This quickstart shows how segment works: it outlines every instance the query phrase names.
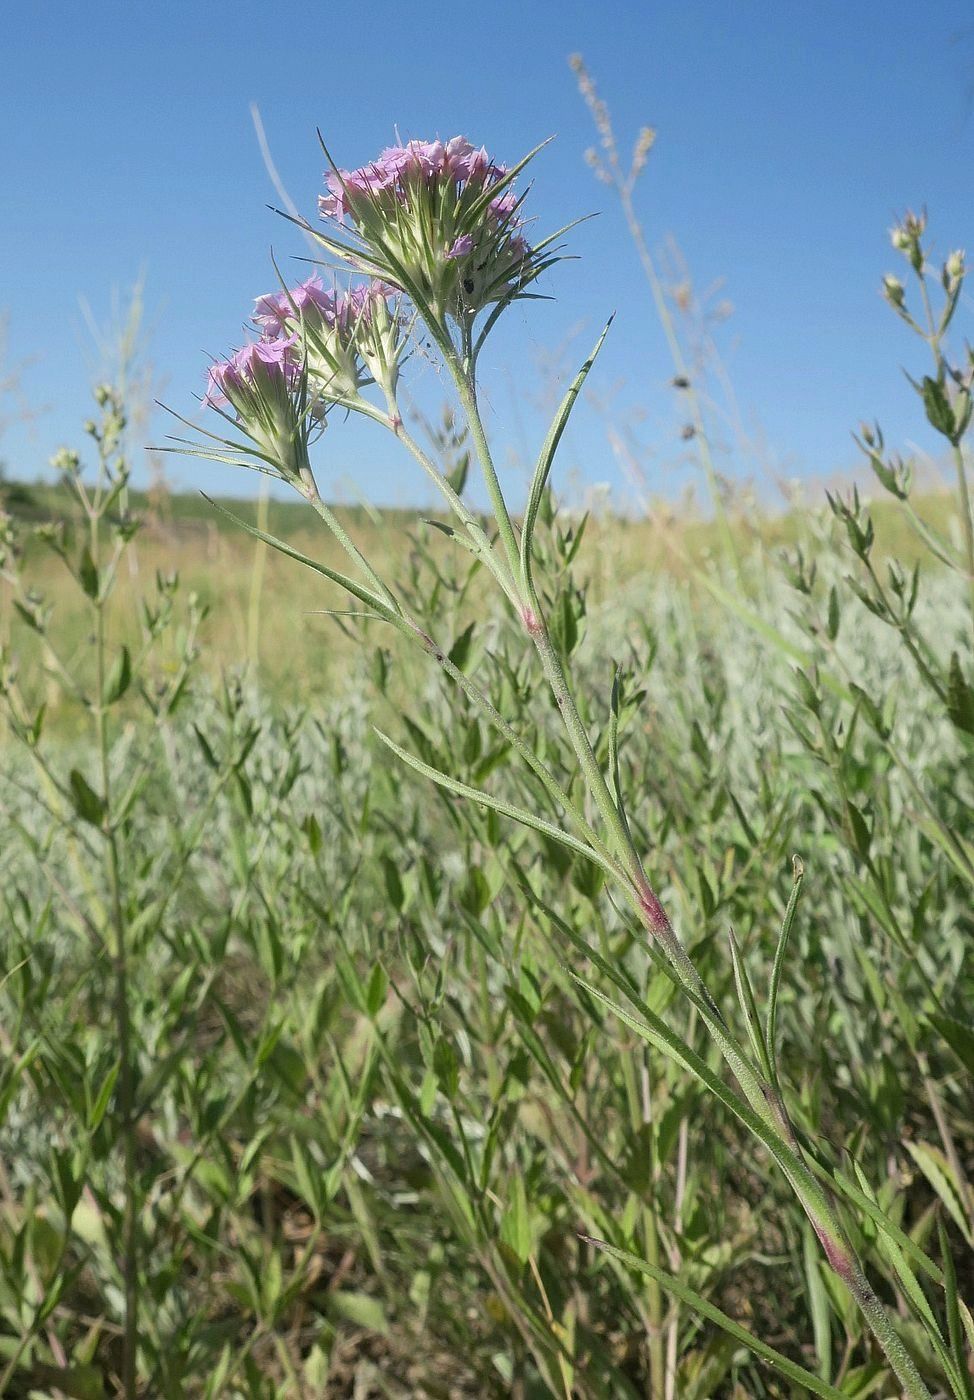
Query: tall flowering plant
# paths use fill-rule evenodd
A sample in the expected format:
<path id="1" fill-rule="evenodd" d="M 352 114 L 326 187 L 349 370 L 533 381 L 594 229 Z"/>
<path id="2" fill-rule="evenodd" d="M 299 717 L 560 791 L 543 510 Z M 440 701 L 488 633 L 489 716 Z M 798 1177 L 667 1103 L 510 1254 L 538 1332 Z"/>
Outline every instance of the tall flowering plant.
<path id="1" fill-rule="evenodd" d="M 532 244 L 515 182 L 535 152 L 508 169 L 460 136 L 447 141 L 414 141 L 385 149 L 375 161 L 352 170 L 329 163 L 318 225 L 304 225 L 333 260 L 356 278 L 347 289 L 327 288 L 319 276 L 257 298 L 252 318 L 256 339 L 210 369 L 206 401 L 240 432 L 237 440 L 215 436 L 191 450 L 271 471 L 303 494 L 339 541 L 355 567 L 349 575 L 327 567 L 261 530 L 245 525 L 257 537 L 332 580 L 427 653 L 512 749 L 544 788 L 558 819 L 510 803 L 434 768 L 380 735 L 402 761 L 439 786 L 528 827 L 592 862 L 621 896 L 650 956 L 664 968 L 709 1032 L 736 1084 L 732 1088 L 675 1028 L 641 998 L 631 978 L 578 930 L 559 924 L 567 944 L 623 997 L 624 1007 L 574 972 L 581 985 L 653 1047 L 671 1055 L 735 1115 L 776 1161 L 811 1223 L 829 1267 L 857 1303 L 905 1396 L 931 1400 L 910 1344 L 867 1279 L 837 1200 L 865 1211 L 896 1244 L 899 1276 L 923 1252 L 876 1208 L 868 1190 L 829 1170 L 821 1154 L 809 1150 L 792 1123 L 778 1063 L 776 1024 L 778 994 L 803 877 L 799 861 L 762 1012 L 734 937 L 729 945 L 740 1016 L 724 1014 L 666 913 L 631 831 L 619 768 L 620 720 L 626 707 L 616 683 L 608 717 L 608 761 L 596 752 L 551 621 L 552 607 L 536 577 L 535 536 L 557 448 L 609 326 L 570 385 L 541 446 L 522 515 L 516 523 L 500 485 L 478 403 L 477 357 L 498 317 L 560 259 L 559 233 Z M 309 458 L 334 405 L 362 414 L 396 436 L 445 499 L 457 522 L 450 533 L 476 556 L 502 591 L 555 699 L 577 767 L 577 780 L 566 786 L 480 686 L 410 612 L 404 597 L 355 546 L 318 492 Z M 489 524 L 476 516 L 408 430 L 398 399 L 400 372 L 417 322 L 444 358 L 466 418 L 490 499 Z M 750 1335 L 654 1262 L 600 1245 L 700 1309 L 813 1394 L 838 1395 L 836 1389 Z M 956 1395 L 968 1399 L 953 1339 L 944 1341 L 929 1309 L 917 1302 L 921 1322 Z M 943 1282 L 953 1275 L 922 1254 L 924 1272 Z"/>

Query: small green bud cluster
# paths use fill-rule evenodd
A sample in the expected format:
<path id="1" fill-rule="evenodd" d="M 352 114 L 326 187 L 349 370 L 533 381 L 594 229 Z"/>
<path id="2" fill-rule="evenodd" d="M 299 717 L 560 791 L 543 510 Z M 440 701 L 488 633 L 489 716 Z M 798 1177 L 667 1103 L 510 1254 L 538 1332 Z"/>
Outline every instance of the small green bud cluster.
<path id="1" fill-rule="evenodd" d="M 922 245 L 922 238 L 926 228 L 927 220 L 925 210 L 918 214 L 908 211 L 900 223 L 891 230 L 890 236 L 893 247 L 904 254 L 917 274 L 923 272 L 924 262 L 924 251 Z"/>
<path id="2" fill-rule="evenodd" d="M 51 466 L 56 470 L 68 476 L 74 476 L 80 469 L 80 455 L 75 451 L 62 446 L 50 459 Z"/>

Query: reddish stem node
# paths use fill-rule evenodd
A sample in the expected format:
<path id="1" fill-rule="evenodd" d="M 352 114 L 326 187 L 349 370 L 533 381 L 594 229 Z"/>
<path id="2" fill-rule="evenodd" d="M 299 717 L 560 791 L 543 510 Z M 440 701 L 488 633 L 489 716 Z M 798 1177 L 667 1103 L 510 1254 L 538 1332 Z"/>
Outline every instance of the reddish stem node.
<path id="1" fill-rule="evenodd" d="M 852 1260 L 848 1252 L 841 1243 L 830 1236 L 826 1231 L 813 1221 L 813 1227 L 826 1256 L 828 1263 L 834 1272 L 847 1284 L 852 1280 Z"/>
<path id="2" fill-rule="evenodd" d="M 645 879 L 640 879 L 638 889 L 639 905 L 650 932 L 657 935 L 663 932 L 668 926 L 668 919 L 656 894 Z"/>
<path id="3" fill-rule="evenodd" d="M 538 637 L 541 633 L 541 624 L 536 614 L 532 608 L 528 606 L 524 606 L 521 610 L 521 617 L 526 630 L 532 637 Z"/>

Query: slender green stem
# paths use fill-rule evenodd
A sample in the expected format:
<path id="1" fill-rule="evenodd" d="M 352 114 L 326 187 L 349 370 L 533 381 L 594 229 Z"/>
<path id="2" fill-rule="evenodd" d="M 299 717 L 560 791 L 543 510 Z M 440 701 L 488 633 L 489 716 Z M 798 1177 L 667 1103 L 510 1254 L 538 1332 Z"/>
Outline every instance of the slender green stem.
<path id="1" fill-rule="evenodd" d="M 322 499 L 315 482 L 310 476 L 302 478 L 302 489 L 312 507 L 322 520 L 351 559 L 358 565 L 373 588 L 394 611 L 399 612 L 399 606 L 393 594 L 381 579 L 358 548 L 353 542 L 333 512 Z"/>
<path id="2" fill-rule="evenodd" d="M 910 1400 L 932 1400 L 932 1396 L 899 1335 L 892 1326 L 887 1310 L 869 1283 L 856 1259 L 852 1277 L 844 1280 L 903 1388 L 903 1394 Z"/>
<path id="3" fill-rule="evenodd" d="M 459 362 L 454 352 L 449 359 L 460 400 L 467 418 L 496 521 L 507 563 L 513 579 L 519 576 L 520 557 L 517 539 L 496 471 L 479 408 L 475 378 L 471 370 Z"/>
<path id="4" fill-rule="evenodd" d="M 474 383 L 454 353 L 449 362 L 492 503 L 511 572 L 528 594 L 529 609 L 516 589 L 511 599 L 524 620 L 527 613 L 527 627 L 538 651 L 546 678 L 556 701 L 587 784 L 606 825 L 617 853 L 636 883 L 645 877 L 625 823 L 617 807 L 593 749 L 560 659 L 552 643 L 542 615 L 540 599 L 532 583 L 524 578 L 519 552 L 509 514 L 496 474 L 480 411 Z"/>
<path id="5" fill-rule="evenodd" d="M 611 841 L 634 883 L 644 878 L 640 860 L 633 846 L 625 823 L 616 805 L 578 709 L 564 668 L 550 637 L 546 624 L 534 608 L 534 623 L 529 629 L 540 658 L 543 670 L 563 720 L 565 727 L 589 789 L 609 832 Z"/>
<path id="6" fill-rule="evenodd" d="M 405 426 L 393 399 L 386 425 L 404 445 L 436 487 L 447 500 L 455 514 L 464 526 L 477 555 L 493 575 L 508 599 L 517 609 L 520 601 L 516 585 L 516 573 L 512 573 L 506 562 L 498 559 L 483 528 L 427 454 Z"/>
<path id="7" fill-rule="evenodd" d="M 134 1073 L 129 988 L 129 955 L 125 917 L 122 903 L 118 836 L 113 824 L 109 741 L 107 721 L 105 592 L 101 587 L 93 603 L 95 614 L 96 687 L 93 713 L 100 770 L 106 874 L 109 888 L 110 916 L 114 937 L 115 1017 L 119 1059 L 118 1098 L 118 1118 L 123 1158 L 122 1274 L 124 1298 L 122 1384 L 125 1400 L 135 1400 L 137 1393 L 137 1355 L 139 1316 L 137 1150 L 134 1108 Z M 100 565 L 101 516 L 97 505 L 90 511 L 90 554 L 97 573 Z"/>
<path id="8" fill-rule="evenodd" d="M 959 504 L 964 544 L 972 625 L 974 625 L 974 505 L 971 498 L 963 449 L 960 442 L 952 442 L 952 451 L 957 479 Z M 942 344 L 943 328 L 938 326 L 934 315 L 926 280 L 925 270 L 917 273 L 928 329 L 927 335 L 920 333 L 927 341 L 932 352 L 938 376 L 945 377 L 946 365 Z"/>
<path id="9" fill-rule="evenodd" d="M 955 464 L 963 534 L 972 622 L 974 625 L 974 506 L 972 502 L 967 475 L 967 470 L 962 448 L 959 443 L 954 445 L 952 450 Z"/>

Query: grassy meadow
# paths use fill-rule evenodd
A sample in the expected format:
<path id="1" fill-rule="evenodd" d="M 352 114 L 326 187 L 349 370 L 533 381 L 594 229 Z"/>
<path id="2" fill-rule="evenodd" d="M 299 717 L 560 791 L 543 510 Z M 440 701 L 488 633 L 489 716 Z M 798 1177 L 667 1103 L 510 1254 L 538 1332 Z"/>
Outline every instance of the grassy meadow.
<path id="1" fill-rule="evenodd" d="M 125 803 L 123 885 L 138 1123 L 134 1143 L 141 1312 L 137 1393 L 149 1395 L 554 1395 L 795 1396 L 809 1393 L 700 1311 L 708 1304 L 845 1395 L 892 1395 L 889 1374 L 760 1143 L 748 1143 L 732 1111 L 603 1004 L 614 968 L 717 1069 L 701 1027 L 589 864 L 561 847 L 428 786 L 377 742 L 374 724 L 430 761 L 520 803 L 540 800 L 513 757 L 414 652 L 373 622 L 308 615 L 336 603 L 333 589 L 200 505 L 174 498 L 132 542 L 106 615 L 113 656 L 126 644 L 141 673 L 114 705 L 110 763 Z M 822 507 L 737 528 L 743 573 L 729 578 L 712 525 L 593 519 L 570 565 L 577 525 L 547 524 L 544 556 L 574 597 L 578 689 L 594 732 L 604 723 L 613 660 L 626 668 L 625 770 L 632 821 L 673 919 L 730 1016 L 738 1017 L 727 938 L 732 927 L 759 989 L 767 977 L 799 852 L 806 880 L 780 996 L 781 1065 L 797 1128 L 850 1194 L 842 1208 L 918 1356 L 926 1355 L 889 1242 L 863 1202 L 875 1199 L 920 1251 L 944 1228 L 971 1296 L 969 960 L 972 796 L 969 740 L 922 688 L 900 635 L 844 589 L 853 564 L 841 525 Z M 54 606 L 43 639 L 3 595 L 10 706 L 21 731 L 4 739 L 4 1024 L 1 1341 L 5 1394 L 102 1396 L 119 1385 L 123 1286 L 114 968 L 100 931 L 109 895 L 86 793 L 99 787 L 88 712 L 43 655 L 49 642 L 84 685 L 91 674 L 91 600 L 30 530 L 69 511 L 65 495 L 18 494 L 23 577 Z M 414 518 L 375 523 L 357 512 L 346 523 L 364 549 L 380 547 L 464 668 L 489 685 L 559 772 L 571 760 L 509 615 L 488 603 L 441 534 Z M 945 567 L 929 568 L 914 618 L 945 666 L 969 627 L 963 590 Z M 267 525 L 301 550 L 329 559 L 328 539 L 293 510 L 273 506 Z M 665 1269 L 693 1294 L 675 1294 L 584 1241 L 589 1234 Z M 580 986 L 567 925 L 610 961 Z M 877 512 L 877 550 L 904 553 L 904 522 L 888 506 Z M 957 514 L 946 496 L 923 511 L 950 531 Z M 22 727 L 47 702 L 37 740 Z"/>
<path id="2" fill-rule="evenodd" d="M 265 529 L 334 568 L 341 563 L 341 548 L 300 503 L 281 499 L 222 499 L 216 507 L 198 493 L 145 492 L 131 489 L 129 508 L 142 524 L 126 559 L 123 586 L 110 604 L 113 630 L 120 640 L 135 647 L 142 626 L 131 596 L 153 592 L 157 573 L 178 576 L 181 593 L 194 594 L 208 610 L 197 668 L 217 683 L 226 671 L 248 672 L 269 697 L 307 703 L 341 693 L 356 646 L 325 612 L 336 604 L 328 585 L 244 533 L 224 512 Z M 585 586 L 588 599 L 600 608 L 644 576 L 660 576 L 691 589 L 698 607 L 709 595 L 692 581 L 720 552 L 720 536 L 712 520 L 692 509 L 661 504 L 642 515 L 596 512 L 585 519 Z M 427 522 L 437 511 L 415 513 L 340 506 L 337 512 L 352 539 L 368 557 L 386 556 L 394 573 L 410 568 L 410 560 L 427 551 L 435 561 L 449 559 L 449 545 Z M 732 526 L 743 550 L 757 554 L 787 550 L 801 538 L 806 511 L 826 521 L 825 487 L 811 486 L 800 508 L 735 509 Z M 83 635 L 84 598 L 77 598 L 61 560 L 26 537 L 33 582 L 53 604 L 55 633 L 69 647 Z M 78 517 L 74 501 L 58 486 L 13 484 L 6 490 L 7 507 L 25 528 Z M 878 555 L 897 557 L 912 567 L 923 554 L 923 542 L 902 515 L 881 499 L 872 505 L 879 524 Z M 955 527 L 956 504 L 948 491 L 927 489 L 914 504 L 921 519 L 940 531 Z M 70 724 L 70 711 L 58 686 L 50 686 L 49 702 L 61 723 Z M 19 655 L 36 656 L 39 647 L 28 631 L 17 639 Z M 0 602 L 9 626 L 12 602 L 7 593 Z M 468 620 L 478 614 L 475 591 Z M 177 650 L 162 648 L 175 665 Z"/>

